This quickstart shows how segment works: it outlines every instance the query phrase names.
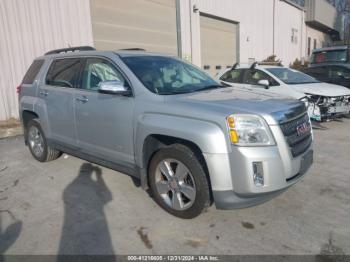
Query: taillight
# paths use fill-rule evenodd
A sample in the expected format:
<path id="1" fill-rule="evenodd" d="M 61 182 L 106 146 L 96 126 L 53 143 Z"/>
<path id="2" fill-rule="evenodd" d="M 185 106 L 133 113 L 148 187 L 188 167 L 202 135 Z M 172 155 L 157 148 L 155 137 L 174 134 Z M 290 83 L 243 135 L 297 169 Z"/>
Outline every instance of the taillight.
<path id="1" fill-rule="evenodd" d="M 20 94 L 22 90 L 22 85 L 18 85 L 20 86 L 17 86 L 17 94 Z"/>

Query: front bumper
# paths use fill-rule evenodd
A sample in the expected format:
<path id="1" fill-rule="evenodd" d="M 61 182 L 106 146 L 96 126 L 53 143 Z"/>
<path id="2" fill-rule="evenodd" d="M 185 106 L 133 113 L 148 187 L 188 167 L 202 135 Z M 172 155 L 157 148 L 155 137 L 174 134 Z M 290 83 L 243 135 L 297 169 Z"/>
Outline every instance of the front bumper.
<path id="1" fill-rule="evenodd" d="M 278 126 L 270 126 L 276 140 L 278 142 L 276 146 L 258 147 L 240 147 L 232 146 L 232 152 L 228 154 L 203 154 L 207 162 L 210 177 L 214 200 L 217 208 L 222 209 L 228 209 L 248 207 L 254 205 L 264 202 L 280 194 L 301 179 L 308 170 L 312 163 L 313 153 L 312 145 L 303 153 L 296 157 L 292 156 L 290 148 L 286 142 L 281 130 Z M 254 182 L 254 178 L 253 162 L 258 162 L 262 163 L 264 178 L 264 184 L 257 186 Z"/>

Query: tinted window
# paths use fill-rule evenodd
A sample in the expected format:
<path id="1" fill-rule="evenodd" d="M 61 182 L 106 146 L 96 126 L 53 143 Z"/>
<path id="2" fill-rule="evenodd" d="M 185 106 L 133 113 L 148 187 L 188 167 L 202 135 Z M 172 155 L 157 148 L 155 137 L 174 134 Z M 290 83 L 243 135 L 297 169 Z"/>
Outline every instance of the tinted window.
<path id="1" fill-rule="evenodd" d="M 313 53 L 311 59 L 311 63 L 316 63 L 335 62 L 346 62 L 347 60 L 347 50 L 331 50 L 333 51 L 329 51 L 315 52 Z"/>
<path id="2" fill-rule="evenodd" d="M 48 73 L 46 77 L 46 84 L 48 85 L 64 87 L 68 87 L 72 88 L 76 86 L 78 82 L 81 65 L 81 63 L 80 59 L 72 58 L 68 58 L 70 59 L 62 59 L 54 61 L 50 67 Z"/>
<path id="3" fill-rule="evenodd" d="M 23 79 L 22 84 L 32 84 L 34 81 L 42 66 L 44 62 L 44 60 L 35 60 L 31 65 L 28 70 Z"/>
<path id="4" fill-rule="evenodd" d="M 337 66 L 331 66 L 329 69 L 329 77 L 332 78 L 344 78 L 349 79 L 350 77 L 350 69 L 348 68 Z"/>
<path id="5" fill-rule="evenodd" d="M 89 58 L 86 63 L 83 74 L 83 81 L 82 88 L 89 90 L 98 90 L 98 86 L 101 81 L 117 81 L 121 82 L 125 86 L 127 86 L 127 83 L 124 78 L 121 74 L 115 67 L 112 63 L 104 59 L 96 58 Z"/>
<path id="6" fill-rule="evenodd" d="M 287 68 L 267 68 L 266 70 L 273 74 L 275 76 L 282 81 L 287 84 L 300 84 L 315 83 L 319 82 L 314 78 L 298 71 Z"/>
<path id="7" fill-rule="evenodd" d="M 257 85 L 260 80 L 268 80 L 271 87 L 272 86 L 277 86 L 279 85 L 277 81 L 275 80 L 270 76 L 264 72 L 260 70 L 253 69 L 251 70 L 246 70 L 246 72 L 244 78 L 244 83 L 253 85 Z"/>
<path id="8" fill-rule="evenodd" d="M 225 73 L 221 76 L 220 80 L 233 83 L 240 83 L 242 81 L 242 77 L 244 70 L 242 69 L 236 69 L 234 70 L 230 70 Z"/>
<path id="9" fill-rule="evenodd" d="M 221 86 L 208 75 L 194 66 L 174 58 L 158 56 L 132 56 L 122 58 L 126 64 L 133 72 L 148 90 L 154 93 L 161 94 L 174 94 L 194 92 L 204 88 L 213 88 Z"/>
<path id="10" fill-rule="evenodd" d="M 316 78 L 323 78 L 328 76 L 328 69 L 325 67 L 316 67 L 312 68 L 309 68 L 305 69 L 305 73 L 310 75 Z"/>

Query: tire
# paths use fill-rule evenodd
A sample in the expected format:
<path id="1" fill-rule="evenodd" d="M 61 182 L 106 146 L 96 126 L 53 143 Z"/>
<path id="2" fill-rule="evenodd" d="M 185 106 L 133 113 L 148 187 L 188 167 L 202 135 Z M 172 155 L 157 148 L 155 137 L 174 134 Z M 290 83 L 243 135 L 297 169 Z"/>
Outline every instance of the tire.
<path id="1" fill-rule="evenodd" d="M 52 148 L 48 146 L 46 138 L 38 120 L 34 119 L 29 121 L 28 125 L 26 127 L 26 141 L 28 141 L 28 146 L 31 153 L 33 157 L 37 160 L 41 162 L 46 162 L 54 160 L 58 158 L 62 153 L 59 151 Z"/>
<path id="2" fill-rule="evenodd" d="M 189 148 L 180 144 L 175 144 L 168 147 L 163 148 L 156 152 L 150 162 L 148 172 L 150 188 L 151 193 L 156 203 L 165 210 L 174 216 L 186 219 L 190 219 L 195 217 L 202 213 L 210 204 L 210 194 L 209 185 L 205 170 L 193 151 Z"/>

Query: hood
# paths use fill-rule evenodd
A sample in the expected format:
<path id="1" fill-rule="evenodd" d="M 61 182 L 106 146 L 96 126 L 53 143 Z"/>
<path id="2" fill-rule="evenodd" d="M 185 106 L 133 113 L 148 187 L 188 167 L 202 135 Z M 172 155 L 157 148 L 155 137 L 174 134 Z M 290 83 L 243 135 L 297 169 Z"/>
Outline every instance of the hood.
<path id="1" fill-rule="evenodd" d="M 268 95 L 271 94 L 272 97 L 276 97 L 281 99 L 283 98 L 290 99 L 292 98 L 297 99 L 301 99 L 305 97 L 305 94 L 292 88 L 288 88 L 288 92 L 283 88 L 278 87 L 280 86 L 275 87 L 271 87 L 267 89 L 260 87 L 256 86 L 252 87 L 251 85 L 247 84 L 238 84 L 222 81 L 220 82 L 222 82 L 236 88 L 242 88 L 250 90 L 250 91 Z"/>
<path id="2" fill-rule="evenodd" d="M 302 92 L 306 94 L 310 94 L 324 96 L 329 97 L 346 96 L 350 95 L 350 89 L 347 88 L 342 86 L 326 83 L 321 82 L 319 83 L 304 84 L 296 85 L 290 85 L 288 86 L 297 91 Z"/>
<path id="3" fill-rule="evenodd" d="M 211 112 L 219 112 L 227 116 L 234 113 L 262 115 L 269 124 L 274 124 L 294 117 L 306 111 L 305 105 L 303 102 L 273 93 L 263 91 L 252 91 L 246 88 L 230 87 L 226 88 L 216 89 L 212 90 L 168 97 L 169 101 L 185 103 L 192 106 L 191 111 L 195 108 L 201 110 L 207 110 L 207 114 L 211 114 Z"/>

